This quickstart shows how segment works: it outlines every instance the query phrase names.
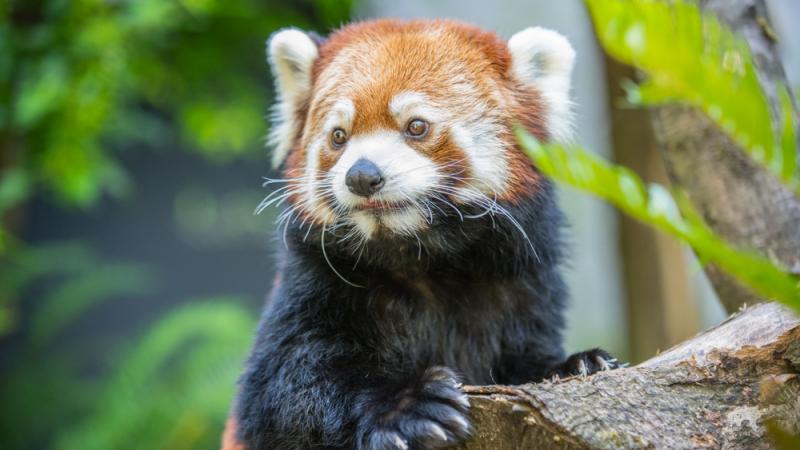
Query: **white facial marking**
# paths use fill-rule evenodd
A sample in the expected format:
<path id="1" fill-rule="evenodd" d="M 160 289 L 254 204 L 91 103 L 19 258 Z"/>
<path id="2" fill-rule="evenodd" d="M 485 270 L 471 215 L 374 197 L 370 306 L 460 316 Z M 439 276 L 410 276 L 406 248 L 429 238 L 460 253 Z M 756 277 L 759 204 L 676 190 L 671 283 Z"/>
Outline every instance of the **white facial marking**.
<path id="1" fill-rule="evenodd" d="M 512 56 L 512 71 L 519 80 L 538 89 L 547 103 L 547 128 L 554 142 L 566 142 L 572 138 L 572 103 L 569 98 L 570 78 L 575 59 L 575 51 L 565 37 L 554 31 L 536 27 L 518 32 L 509 39 L 508 46 Z"/>
<path id="2" fill-rule="evenodd" d="M 424 94 L 415 92 L 405 92 L 397 95 L 389 102 L 389 112 L 401 128 L 410 120 L 414 118 L 424 119 L 430 123 L 440 123 L 443 119 L 443 115 L 440 110 L 433 106 L 431 102 Z"/>
<path id="3" fill-rule="evenodd" d="M 352 128 L 352 124 L 355 114 L 355 107 L 352 101 L 348 99 L 342 99 L 335 102 L 325 120 L 324 129 L 328 134 L 338 127 L 348 131 Z"/>
<path id="4" fill-rule="evenodd" d="M 455 144 L 465 152 L 467 161 L 452 161 L 470 166 L 474 179 L 470 184 L 482 192 L 491 195 L 501 193 L 507 188 L 507 160 L 504 145 L 499 136 L 502 128 L 483 112 L 491 109 L 489 105 L 481 103 L 473 105 L 470 109 L 474 112 L 464 117 L 447 116 L 439 109 L 435 107 L 426 95 L 416 92 L 405 92 L 395 96 L 390 103 L 389 111 L 401 127 L 409 120 L 416 117 L 427 120 L 434 128 L 449 129 Z M 469 90 L 464 96 L 471 94 L 471 86 L 463 81 L 463 90 Z"/>
<path id="5" fill-rule="evenodd" d="M 417 152 L 404 141 L 400 132 L 396 130 L 385 130 L 351 137 L 338 161 L 329 172 L 329 175 L 336 201 L 345 208 L 356 208 L 365 204 L 368 200 L 349 191 L 345 179 L 346 173 L 356 161 L 363 158 L 369 160 L 379 168 L 385 180 L 385 186 L 371 198 L 386 203 L 394 203 L 417 202 L 424 198 L 427 191 L 439 181 L 440 175 L 433 161 Z M 361 233 L 368 237 L 373 233 L 380 223 L 395 233 L 410 235 L 425 226 L 426 221 L 421 208 L 410 206 L 397 210 L 383 210 L 379 212 L 361 211 L 352 214 L 352 220 Z"/>
<path id="6" fill-rule="evenodd" d="M 500 194 L 504 192 L 508 183 L 508 165 L 505 145 L 499 138 L 501 127 L 487 118 L 476 116 L 463 125 L 459 124 L 452 126 L 451 135 L 454 141 L 466 154 L 472 171 L 472 179 L 469 184 L 488 195 Z"/>
<path id="7" fill-rule="evenodd" d="M 378 222 L 373 213 L 366 211 L 355 211 L 357 212 L 351 213 L 350 220 L 359 230 L 362 236 L 369 238 L 374 232 L 378 226 Z"/>
<path id="8" fill-rule="evenodd" d="M 319 155 L 328 144 L 331 131 L 337 127 L 347 130 L 351 128 L 355 112 L 355 107 L 350 99 L 342 99 L 335 102 L 330 111 L 324 119 L 323 133 L 311 142 L 306 148 L 306 160 L 304 176 L 304 181 L 301 186 L 300 195 L 305 210 L 315 217 L 325 222 L 332 222 L 335 218 L 333 212 L 326 202 L 321 201 L 321 197 L 328 195 L 330 186 L 319 186 Z M 310 136 L 304 136 L 304 140 L 309 140 Z"/>
<path id="9" fill-rule="evenodd" d="M 381 223 L 394 233 L 407 236 L 413 236 L 415 232 L 424 227 L 426 223 L 423 213 L 417 209 L 406 208 L 401 210 L 387 212 L 380 217 Z"/>
<path id="10" fill-rule="evenodd" d="M 320 218 L 324 222 L 332 221 L 332 212 L 328 206 L 319 198 L 325 194 L 324 190 L 320 191 L 318 178 L 319 166 L 319 155 L 326 143 L 325 138 L 318 138 L 307 146 L 307 160 L 304 177 L 300 192 L 301 202 L 306 212 L 316 218 Z"/>

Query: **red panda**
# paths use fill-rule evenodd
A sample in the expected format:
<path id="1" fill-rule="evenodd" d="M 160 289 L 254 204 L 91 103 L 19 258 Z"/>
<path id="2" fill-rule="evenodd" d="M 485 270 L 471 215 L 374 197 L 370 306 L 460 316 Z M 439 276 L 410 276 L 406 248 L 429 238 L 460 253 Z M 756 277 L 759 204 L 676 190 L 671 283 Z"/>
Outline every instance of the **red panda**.
<path id="1" fill-rule="evenodd" d="M 544 142 L 570 139 L 570 76 L 576 54 L 566 39 L 556 32 L 539 28 L 522 30 L 507 41 L 471 25 L 445 20 L 396 21 L 380 20 L 350 24 L 323 39 L 293 28 L 280 31 L 269 40 L 268 53 L 278 96 L 270 139 L 274 148 L 273 163 L 284 168 L 280 186 L 260 207 L 286 201 L 287 206 L 278 223 L 285 247 L 278 259 L 278 278 L 264 310 L 250 358 L 246 365 L 223 445 L 225 450 L 304 449 L 433 449 L 457 444 L 470 436 L 469 403 L 460 384 L 521 383 L 556 375 L 585 374 L 616 367 L 616 361 L 599 348 L 564 358 L 561 336 L 566 290 L 559 271 L 563 259 L 562 220 L 552 187 L 517 146 L 513 131 L 518 124 Z"/>

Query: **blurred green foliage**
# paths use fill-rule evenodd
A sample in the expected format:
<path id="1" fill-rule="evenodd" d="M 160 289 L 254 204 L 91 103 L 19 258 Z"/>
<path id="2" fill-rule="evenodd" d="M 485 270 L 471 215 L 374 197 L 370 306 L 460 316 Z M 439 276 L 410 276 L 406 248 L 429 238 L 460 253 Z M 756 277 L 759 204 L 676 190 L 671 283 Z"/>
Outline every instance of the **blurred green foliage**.
<path id="1" fill-rule="evenodd" d="M 67 324 L 89 308 L 103 301 L 125 295 L 144 294 L 156 283 L 145 268 L 138 265 L 106 262 L 102 261 L 87 247 L 79 243 L 62 243 L 36 246 L 21 246 L 12 250 L 0 261 L 0 304 L 7 303 L 14 297 L 21 297 L 28 288 L 57 278 L 61 282 L 53 289 L 36 293 L 37 314 L 29 320 L 31 342 L 38 347 L 45 345 Z M 9 326 L 0 333 L 10 332 L 19 324 L 10 317 L 5 323 Z"/>
<path id="2" fill-rule="evenodd" d="M 10 255 L 2 268 L 0 286 L 21 295 L 37 294 L 45 301 L 35 304 L 31 314 L 32 332 L 20 350 L 13 367 L 0 385 L 4 406 L 0 411 L 0 448 L 27 449 L 199 449 L 215 448 L 218 444 L 239 371 L 255 325 L 255 316 L 236 298 L 219 298 L 190 301 L 161 318 L 133 343 L 126 342 L 122 336 L 97 335 L 78 339 L 65 337 L 81 328 L 79 318 L 100 300 L 113 300 L 156 284 L 154 279 L 147 280 L 142 268 L 126 264 L 111 264 L 99 258 L 83 245 L 72 243 L 39 247 Z M 101 358 L 86 358 L 86 344 L 93 341 Z M 100 365 L 102 376 L 87 376 L 87 372 Z"/>
<path id="3" fill-rule="evenodd" d="M 655 105 L 666 102 L 679 101 L 699 108 L 722 128 L 755 160 L 764 164 L 800 194 L 800 181 L 798 177 L 797 146 L 791 98 L 787 89 L 780 87 L 781 117 L 773 118 L 769 102 L 760 84 L 751 52 L 746 42 L 714 18 L 703 13 L 695 2 L 682 0 L 667 2 L 647 0 L 586 0 L 600 40 L 606 51 L 615 58 L 644 71 L 649 77 L 640 84 L 629 83 L 626 87 L 630 104 Z"/>
<path id="4" fill-rule="evenodd" d="M 236 299 L 218 298 L 189 303 L 168 314 L 156 323 L 133 349 L 124 354 L 109 379 L 102 383 L 98 397 L 84 417 L 61 433 L 54 448 L 58 450 L 155 449 L 206 449 L 217 448 L 234 392 L 236 379 L 241 369 L 255 323 L 253 315 L 237 304 Z"/>
<path id="5" fill-rule="evenodd" d="M 246 304 L 253 302 L 232 295 L 184 301 L 151 320 L 152 324 L 131 338 L 129 328 L 118 332 L 86 320 L 114 307 L 111 302 L 140 300 L 157 294 L 160 279 L 150 266 L 104 259 L 85 242 L 31 245 L 19 239 L 16 217 L 26 202 L 36 196 L 65 208 L 88 211 L 103 197 L 118 198 L 136 189 L 137 181 L 127 175 L 121 156 L 145 148 L 162 152 L 181 151 L 223 166 L 240 159 L 257 159 L 267 168 L 264 144 L 271 81 L 265 58 L 265 40 L 279 27 L 294 26 L 324 32 L 348 20 L 352 6 L 351 0 L 50 0 L 46 1 L 0 0 L 0 338 L 15 341 L 0 361 L 4 368 L 0 376 L 0 449 L 217 449 L 244 355 L 248 349 L 257 316 Z M 189 186 L 174 200 L 176 229 L 190 240 L 204 240 L 210 234 L 256 235 L 255 224 L 221 223 L 253 209 L 258 200 L 246 205 L 253 192 L 231 193 L 219 200 Z M 214 214 L 197 221 L 204 208 Z"/>
<path id="6" fill-rule="evenodd" d="M 180 130 L 180 147 L 201 153 L 210 159 L 223 161 L 249 154 L 259 154 L 264 128 L 269 80 L 264 55 L 264 40 L 277 28 L 288 25 L 324 30 L 349 18 L 350 1 L 166 0 L 53 0 L 45 2 L 16 0 L 0 3 L 0 148 L 2 152 L 0 187 L 0 214 L 37 190 L 45 189 L 67 204 L 88 207 L 104 192 L 119 195 L 132 187 L 114 153 L 123 149 L 134 151 L 140 143 L 176 145 L 172 129 Z"/>

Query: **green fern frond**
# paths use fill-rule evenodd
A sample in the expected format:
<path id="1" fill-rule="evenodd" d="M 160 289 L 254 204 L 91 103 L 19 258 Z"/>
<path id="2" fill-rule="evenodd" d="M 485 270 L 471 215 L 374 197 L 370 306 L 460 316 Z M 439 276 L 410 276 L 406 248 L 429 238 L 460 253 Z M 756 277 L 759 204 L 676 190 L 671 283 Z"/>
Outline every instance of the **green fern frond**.
<path id="1" fill-rule="evenodd" d="M 102 303 L 128 296 L 140 296 L 148 293 L 155 284 L 153 274 L 140 264 L 122 263 L 106 263 L 71 276 L 45 292 L 31 320 L 31 340 L 36 347 L 47 343 L 65 328 L 92 308 Z"/>
<path id="2" fill-rule="evenodd" d="M 769 102 L 759 82 L 752 55 L 747 44 L 712 16 L 704 14 L 694 2 L 678 0 L 668 2 L 651 0 L 586 0 L 601 43 L 608 53 L 616 59 L 642 70 L 649 76 L 642 84 L 628 84 L 628 98 L 631 103 L 649 105 L 678 101 L 699 108 L 734 139 L 753 159 L 766 166 L 798 192 L 796 153 L 796 141 L 788 138 L 795 135 L 791 106 L 782 108 L 782 119 L 773 121 Z"/>
<path id="3" fill-rule="evenodd" d="M 122 363 L 101 390 L 100 399 L 89 416 L 62 434 L 55 448 L 59 450 L 152 449 L 201 449 L 217 447 L 240 370 L 255 324 L 252 314 L 229 299 L 214 299 L 206 301 L 189 303 L 161 319 L 143 338 L 134 349 L 119 359 Z"/>
<path id="4" fill-rule="evenodd" d="M 784 270 L 754 252 L 737 249 L 716 235 L 695 215 L 683 216 L 669 191 L 661 185 L 653 184 L 646 186 L 638 176 L 627 168 L 613 165 L 592 154 L 576 148 L 568 148 L 557 145 L 542 145 L 526 132 L 518 128 L 517 136 L 523 148 L 543 173 L 552 178 L 578 189 L 589 192 L 612 203 L 629 215 L 678 238 L 692 247 L 703 262 L 712 262 L 763 296 L 779 301 L 800 311 L 800 277 Z"/>
<path id="5" fill-rule="evenodd" d="M 4 254 L 0 261 L 0 335 L 14 327 L 11 321 L 17 303 L 32 296 L 28 294 L 28 290 L 38 285 L 40 294 L 31 309 L 33 313 L 30 320 L 30 338 L 33 345 L 40 347 L 88 310 L 100 303 L 133 295 L 141 295 L 149 291 L 156 283 L 155 277 L 143 265 L 130 263 L 117 263 L 105 261 L 84 244 L 73 242 L 53 242 L 32 246 L 18 246 Z M 5 329 L 2 321 L 4 316 L 8 318 Z"/>

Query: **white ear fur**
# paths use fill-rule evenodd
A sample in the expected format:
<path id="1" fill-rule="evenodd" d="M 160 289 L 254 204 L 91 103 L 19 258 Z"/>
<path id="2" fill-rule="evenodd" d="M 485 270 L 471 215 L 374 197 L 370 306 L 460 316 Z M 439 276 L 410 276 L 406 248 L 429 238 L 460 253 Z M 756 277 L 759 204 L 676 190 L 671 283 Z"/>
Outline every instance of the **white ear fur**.
<path id="1" fill-rule="evenodd" d="M 547 103 L 547 128 L 552 140 L 556 142 L 570 141 L 572 134 L 572 116 L 570 96 L 570 79 L 575 59 L 575 50 L 564 36 L 554 31 L 534 26 L 518 32 L 509 39 L 508 46 L 512 56 L 512 72 L 521 82 L 536 87 L 541 93 Z"/>
<path id="2" fill-rule="evenodd" d="M 282 29 L 271 36 L 268 42 L 267 55 L 275 80 L 277 100 L 273 110 L 271 131 L 269 137 L 269 144 L 273 147 L 272 162 L 274 167 L 280 166 L 290 150 L 298 130 L 296 111 L 299 105 L 309 98 L 311 86 L 311 73 L 312 65 L 318 56 L 318 50 L 316 45 L 309 35 L 297 29 Z"/>

